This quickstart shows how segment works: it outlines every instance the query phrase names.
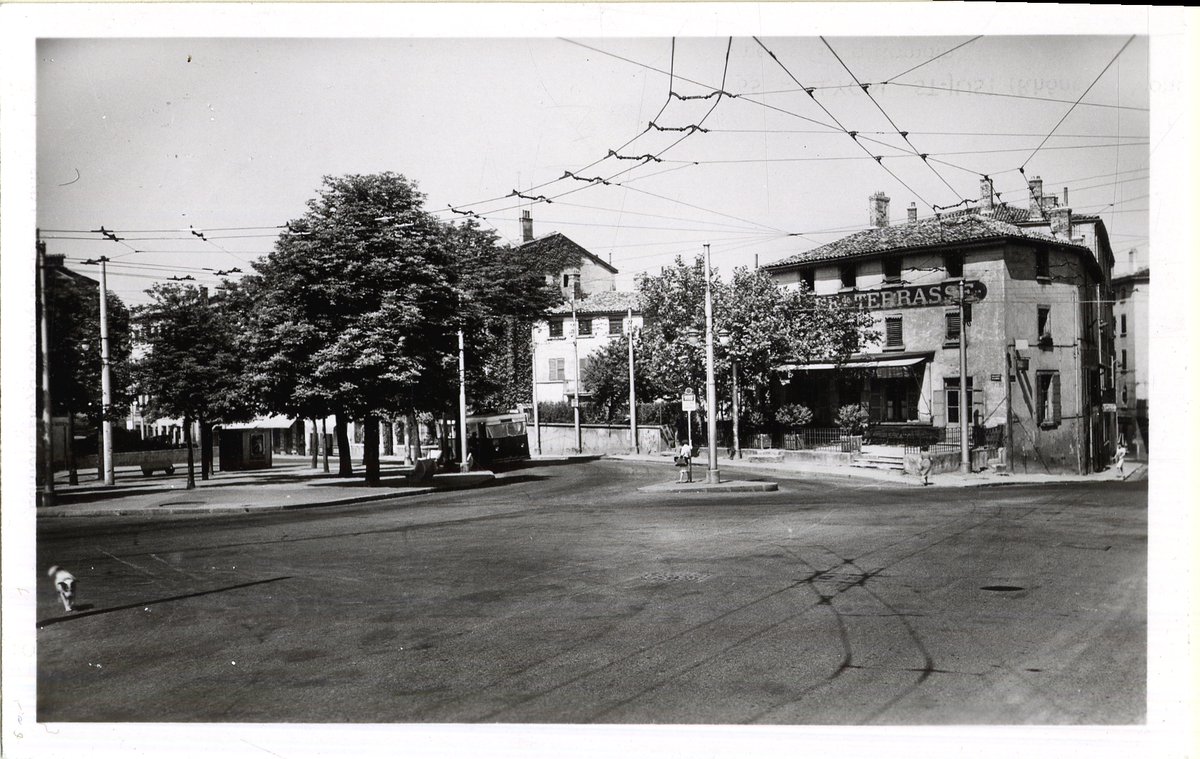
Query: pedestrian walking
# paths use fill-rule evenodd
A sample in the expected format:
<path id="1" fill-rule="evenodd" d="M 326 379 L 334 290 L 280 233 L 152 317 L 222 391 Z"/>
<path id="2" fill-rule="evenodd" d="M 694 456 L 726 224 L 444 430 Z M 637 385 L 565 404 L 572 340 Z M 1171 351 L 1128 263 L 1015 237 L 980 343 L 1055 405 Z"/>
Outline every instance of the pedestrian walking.
<path id="1" fill-rule="evenodd" d="M 1124 462 L 1127 455 L 1127 448 L 1123 439 L 1118 442 L 1118 445 L 1116 451 L 1115 463 L 1120 474 L 1124 474 Z"/>
<path id="2" fill-rule="evenodd" d="M 932 461 L 928 446 L 923 446 L 920 448 L 918 472 L 921 477 L 923 486 L 929 485 L 929 479 L 932 469 Z"/>
<path id="3" fill-rule="evenodd" d="M 691 470 L 692 447 L 688 442 L 684 441 L 680 446 L 679 451 L 675 459 L 675 465 L 680 468 L 678 483 L 692 483 Z"/>

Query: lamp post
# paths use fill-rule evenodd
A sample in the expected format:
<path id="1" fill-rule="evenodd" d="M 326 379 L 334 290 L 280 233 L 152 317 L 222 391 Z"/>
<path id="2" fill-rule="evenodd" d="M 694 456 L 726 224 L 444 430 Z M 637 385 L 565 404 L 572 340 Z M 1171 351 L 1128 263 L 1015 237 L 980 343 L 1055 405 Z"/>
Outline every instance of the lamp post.
<path id="1" fill-rule="evenodd" d="M 628 353 L 629 363 L 629 405 L 631 440 L 631 451 L 636 454 L 640 452 L 637 430 L 635 377 L 634 362 L 634 340 L 635 334 L 632 311 L 631 307 L 628 311 L 628 329 L 629 349 Z"/>

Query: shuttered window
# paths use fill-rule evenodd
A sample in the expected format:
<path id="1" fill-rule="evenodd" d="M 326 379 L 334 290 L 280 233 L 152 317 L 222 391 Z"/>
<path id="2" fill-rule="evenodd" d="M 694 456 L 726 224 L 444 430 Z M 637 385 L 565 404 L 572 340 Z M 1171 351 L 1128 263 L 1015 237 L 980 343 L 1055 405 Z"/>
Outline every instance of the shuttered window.
<path id="1" fill-rule="evenodd" d="M 1059 425 L 1061 421 L 1061 403 L 1060 376 L 1058 371 L 1037 371 L 1037 400 L 1038 424 L 1043 427 L 1053 427 Z"/>
<path id="2" fill-rule="evenodd" d="M 961 317 L 959 311 L 955 310 L 946 312 L 945 317 L 946 327 L 945 342 L 948 344 L 957 344 L 961 338 Z"/>
<path id="3" fill-rule="evenodd" d="M 944 385 L 946 409 L 946 424 L 951 425 L 958 425 L 960 417 L 960 391 L 961 385 L 959 377 L 946 377 L 944 381 Z M 973 377 L 967 377 L 966 403 L 968 411 L 968 416 L 974 400 Z"/>
<path id="4" fill-rule="evenodd" d="M 565 358 L 549 358 L 549 381 L 565 381 Z"/>
<path id="5" fill-rule="evenodd" d="M 904 346 L 902 321 L 902 317 L 897 316 L 895 317 L 888 317 L 885 319 L 886 339 L 886 347 L 893 348 Z"/>

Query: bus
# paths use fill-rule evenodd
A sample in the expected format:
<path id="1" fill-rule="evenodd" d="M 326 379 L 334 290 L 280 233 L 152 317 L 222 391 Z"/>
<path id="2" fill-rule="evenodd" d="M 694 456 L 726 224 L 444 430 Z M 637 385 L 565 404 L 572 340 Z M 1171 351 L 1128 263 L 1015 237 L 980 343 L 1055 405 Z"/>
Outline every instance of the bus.
<path id="1" fill-rule="evenodd" d="M 468 452 L 473 458 L 474 467 L 485 466 L 501 462 L 526 460 L 530 458 L 528 438 L 526 427 L 526 417 L 520 411 L 500 414 L 482 414 L 467 416 L 466 423 L 468 442 Z M 456 446 L 456 459 L 461 450 Z"/>

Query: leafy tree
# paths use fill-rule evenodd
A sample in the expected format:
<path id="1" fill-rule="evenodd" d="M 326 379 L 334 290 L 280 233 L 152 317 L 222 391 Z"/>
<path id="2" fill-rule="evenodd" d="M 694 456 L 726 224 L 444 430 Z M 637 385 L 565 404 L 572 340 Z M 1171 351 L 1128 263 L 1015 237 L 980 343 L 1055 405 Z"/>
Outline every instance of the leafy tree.
<path id="1" fill-rule="evenodd" d="M 773 368 L 787 361 L 845 358 L 872 336 L 870 314 L 855 307 L 815 296 L 809 290 L 782 288 L 766 271 L 737 268 L 727 284 L 713 272 L 714 329 L 728 333 L 726 344 L 716 346 L 714 368 L 718 398 L 730 398 L 732 368 L 736 364 L 740 391 L 750 411 L 766 416 L 771 407 L 770 391 Z M 635 343 L 635 380 L 638 398 L 677 397 L 683 388 L 691 388 L 702 398 L 706 384 L 704 336 L 705 324 L 705 280 L 703 259 L 698 256 L 692 264 L 679 259 L 659 275 L 642 277 L 638 283 L 645 323 Z M 627 344 L 617 340 L 593 356 L 585 378 L 596 402 L 611 404 L 611 416 L 627 414 L 628 381 Z M 689 333 L 700 336 L 690 340 Z"/>
<path id="2" fill-rule="evenodd" d="M 327 177 L 305 214 L 289 223 L 270 254 L 255 264 L 256 273 L 251 284 L 255 307 L 249 337 L 256 384 L 261 387 L 263 408 L 309 417 L 337 414 L 339 475 L 352 474 L 345 424 L 348 419 L 363 419 L 366 479 L 378 482 L 378 422 L 381 416 L 402 410 L 408 415 L 442 406 L 454 377 L 455 334 L 460 303 L 455 284 L 455 267 L 444 225 L 422 209 L 423 198 L 414 184 L 400 174 L 389 173 Z"/>
<path id="3" fill-rule="evenodd" d="M 136 380 L 138 387 L 152 398 L 152 408 L 160 414 L 182 417 L 188 457 L 187 489 L 195 487 L 191 434 L 192 421 L 199 421 L 202 429 L 202 476 L 207 476 L 210 464 L 211 446 L 208 442 L 209 424 L 218 419 L 233 420 L 246 417 L 250 414 L 245 391 L 244 359 L 237 342 L 239 325 L 244 317 L 243 298 L 235 294 L 224 303 L 210 302 L 206 289 L 176 284 L 159 284 L 147 291 L 152 301 L 135 309 L 135 316 L 144 337 L 146 353 L 136 364 Z"/>
<path id="4" fill-rule="evenodd" d="M 99 288 L 97 282 L 51 264 L 46 272 L 45 308 L 48 317 L 50 390 L 54 412 L 68 417 L 68 445 L 73 444 L 75 416 L 83 414 L 89 426 L 96 427 L 105 419 L 102 407 L 102 381 Z M 111 421 L 123 420 L 132 399 L 130 358 L 132 347 L 130 311 L 118 296 L 109 292 L 107 306 L 111 403 L 107 417 Z M 38 379 L 41 383 L 41 355 L 39 330 Z M 41 396 L 39 392 L 37 400 L 40 412 Z M 68 449 L 68 459 L 73 459 Z"/>
<path id="5" fill-rule="evenodd" d="M 454 253 L 456 280 L 462 297 L 461 322 L 466 334 L 465 349 L 468 399 L 476 409 L 506 409 L 532 398 L 532 382 L 529 369 L 531 359 L 529 334 L 533 325 L 549 309 L 562 301 L 561 291 L 546 280 L 542 270 L 546 266 L 532 251 L 501 246 L 494 231 L 481 229 L 473 218 L 462 223 L 446 226 L 447 244 Z"/>

